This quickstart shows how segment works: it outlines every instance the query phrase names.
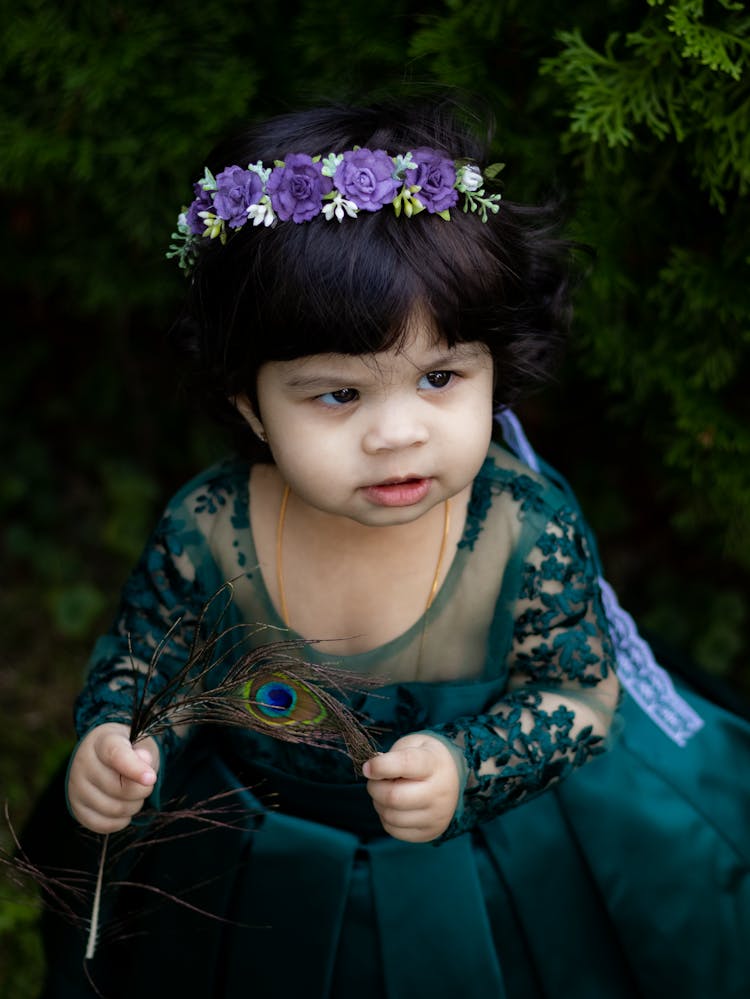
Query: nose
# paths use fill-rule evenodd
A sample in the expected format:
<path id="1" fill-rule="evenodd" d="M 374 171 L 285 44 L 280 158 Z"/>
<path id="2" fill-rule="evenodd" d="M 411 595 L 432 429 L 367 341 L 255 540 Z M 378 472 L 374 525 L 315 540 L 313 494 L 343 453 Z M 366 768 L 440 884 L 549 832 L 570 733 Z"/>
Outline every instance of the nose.
<path id="1" fill-rule="evenodd" d="M 362 446 L 366 453 L 373 454 L 384 451 L 401 450 L 426 443 L 428 438 L 428 430 L 417 405 L 391 402 L 378 407 L 371 415 L 363 436 Z"/>

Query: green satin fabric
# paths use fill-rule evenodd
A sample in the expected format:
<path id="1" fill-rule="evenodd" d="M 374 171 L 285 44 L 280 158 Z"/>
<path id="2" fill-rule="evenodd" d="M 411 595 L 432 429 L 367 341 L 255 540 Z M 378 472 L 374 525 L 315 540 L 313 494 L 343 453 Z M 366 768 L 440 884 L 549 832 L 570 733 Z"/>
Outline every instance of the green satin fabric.
<path id="1" fill-rule="evenodd" d="M 247 978 L 248 968 L 253 968 L 253 982 L 258 995 L 277 995 L 280 986 L 279 969 L 283 969 L 283 994 L 323 999 L 330 995 L 336 981 L 341 994 L 365 999 L 386 995 L 391 999 L 413 999 L 417 996 L 461 995 L 471 999 L 485 999 L 489 995 L 506 998 L 470 844 L 464 837 L 437 847 L 401 843 L 384 837 L 365 844 L 353 835 L 288 816 L 271 814 L 254 838 L 252 871 L 243 877 L 236 896 L 236 911 L 246 925 L 232 929 L 228 973 L 232 995 Z M 344 917 L 352 887 L 355 859 L 359 864 L 361 884 L 356 888 L 358 908 L 373 914 L 368 945 L 357 953 Z M 281 871 L 286 885 L 300 885 L 293 897 L 278 890 Z M 335 967 L 341 959 L 352 969 L 345 977 Z M 428 892 L 429 885 L 438 886 L 439 906 Z M 446 913 L 451 913 L 451 932 L 446 934 Z M 467 959 L 473 971 L 466 976 Z"/>
<path id="2" fill-rule="evenodd" d="M 266 997 L 320 999 L 436 999 L 459 995 L 473 999 L 659 999 L 670 994 L 685 999 L 746 999 L 750 992 L 750 735 L 746 722 L 680 689 L 705 718 L 705 727 L 681 750 L 628 699 L 623 705 L 621 733 L 611 750 L 555 788 L 467 834 L 438 846 L 403 844 L 380 834 L 363 785 L 286 784 L 280 799 L 272 798 L 274 776 L 270 770 L 243 791 L 248 775 L 214 752 L 205 738 L 183 757 L 172 790 L 188 805 L 235 786 L 244 810 L 240 829 L 216 828 L 133 852 L 122 861 L 119 878 L 148 888 L 121 888 L 108 896 L 104 920 L 115 929 L 123 915 L 135 920 L 106 940 L 89 971 L 105 996 Z M 47 918 L 55 968 L 44 999 L 71 999 L 92 994 L 81 971 L 83 936 Z M 487 696 L 484 684 L 427 686 L 430 717 Z M 171 892 L 210 916 L 170 901 L 159 905 L 160 892 Z M 54 838 L 67 866 L 76 861 L 61 837 Z M 314 821 L 316 808 L 329 814 L 330 822 Z M 269 808 L 286 795 L 284 810 Z M 95 869 L 91 849 L 83 862 Z"/>

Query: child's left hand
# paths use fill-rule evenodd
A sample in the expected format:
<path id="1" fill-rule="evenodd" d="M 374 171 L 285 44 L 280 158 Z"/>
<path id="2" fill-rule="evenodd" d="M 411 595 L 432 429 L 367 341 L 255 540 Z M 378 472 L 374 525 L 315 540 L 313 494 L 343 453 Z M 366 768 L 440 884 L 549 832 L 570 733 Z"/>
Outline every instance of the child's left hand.
<path id="1" fill-rule="evenodd" d="M 440 740 L 425 734 L 418 733 L 403 737 L 394 744 L 390 751 L 372 758 L 364 764 L 363 773 L 368 779 L 367 788 L 385 831 L 395 838 L 410 842 L 427 842 L 440 836 L 450 824 L 458 803 L 460 784 L 457 767 L 450 751 Z"/>

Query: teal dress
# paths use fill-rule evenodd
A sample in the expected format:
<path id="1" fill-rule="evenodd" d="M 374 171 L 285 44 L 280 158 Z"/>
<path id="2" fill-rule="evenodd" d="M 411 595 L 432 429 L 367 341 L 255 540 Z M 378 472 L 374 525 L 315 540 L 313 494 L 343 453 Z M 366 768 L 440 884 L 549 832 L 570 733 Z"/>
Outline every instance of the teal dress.
<path id="1" fill-rule="evenodd" d="M 163 780 L 143 816 L 114 849 L 98 952 L 82 972 L 83 937 L 63 920 L 48 916 L 48 999 L 92 995 L 88 975 L 105 996 L 305 997 L 309 999 L 431 999 L 460 995 L 468 999 L 611 999 L 678 995 L 685 999 L 748 997 L 750 986 L 750 727 L 743 719 L 696 695 L 649 661 L 601 578 L 593 541 L 566 484 L 532 458 L 535 469 L 495 444 L 474 484 L 462 540 L 444 583 L 426 617 L 381 649 L 335 660 L 355 674 L 378 677 L 379 685 L 347 696 L 382 750 L 406 733 L 428 730 L 451 746 L 463 778 L 461 802 L 447 833 L 432 844 L 405 844 L 384 834 L 361 779 L 344 753 L 279 741 L 258 732 L 211 726 L 169 731 L 161 741 Z M 171 502 L 125 589 L 114 628 L 96 646 L 76 712 L 79 735 L 103 721 L 126 718 L 139 668 L 159 650 L 153 685 L 163 684 L 180 667 L 193 632 L 219 625 L 201 610 L 229 578 L 235 593 L 220 626 L 262 623 L 249 643 L 262 644 L 284 631 L 259 571 L 252 537 L 248 464 L 233 459 L 192 480 Z M 579 720 L 618 659 L 629 682 L 607 735 Z M 95 869 L 97 852 L 68 819 L 67 862 Z M 300 650 L 306 659 L 330 665 L 335 659 L 323 642 Z M 181 625 L 158 645 L 178 617 Z"/>

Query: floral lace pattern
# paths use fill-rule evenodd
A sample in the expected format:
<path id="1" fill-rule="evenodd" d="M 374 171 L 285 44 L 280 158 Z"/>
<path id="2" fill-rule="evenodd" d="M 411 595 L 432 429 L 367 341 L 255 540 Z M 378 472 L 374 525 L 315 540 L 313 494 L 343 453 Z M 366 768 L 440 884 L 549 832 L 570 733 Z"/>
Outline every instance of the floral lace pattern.
<path id="1" fill-rule="evenodd" d="M 581 516 L 539 479 L 512 468 L 501 468 L 489 457 L 474 486 L 461 546 L 474 552 L 495 502 L 511 501 L 512 518 L 528 525 L 528 542 L 512 574 L 512 591 L 503 597 L 508 647 L 489 671 L 497 688 L 483 713 L 469 715 L 461 708 L 440 718 L 431 716 L 421 691 L 428 684 L 399 683 L 391 689 L 387 707 L 372 721 L 383 735 L 383 748 L 408 731 L 426 730 L 450 741 L 465 764 L 466 777 L 461 805 L 445 837 L 456 835 L 534 796 L 604 749 L 609 719 L 597 688 L 611 677 L 613 655 L 595 570 Z M 120 609 L 111 632 L 97 643 L 91 661 L 88 681 L 76 704 L 76 723 L 79 734 L 104 721 L 128 721 L 134 693 L 154 656 L 158 656 L 151 689 L 158 690 L 183 665 L 198 624 L 209 633 L 214 622 L 200 619 L 203 607 L 234 569 L 245 572 L 250 587 L 256 586 L 253 572 L 247 571 L 241 539 L 249 530 L 246 488 L 248 469 L 243 461 L 222 464 L 187 486 L 168 508 L 123 592 Z M 352 779 L 347 759 L 327 762 L 324 754 L 252 739 L 244 745 L 255 757 L 312 780 Z M 165 760 L 184 745 L 186 732 L 177 729 L 160 738 Z M 220 521 L 226 530 L 221 545 L 233 552 L 228 564 L 218 562 L 214 549 Z"/>
<path id="2" fill-rule="evenodd" d="M 509 692 L 490 712 L 431 728 L 436 734 L 448 739 L 462 751 L 467 773 L 462 804 L 443 838 L 451 837 L 530 798 L 604 750 L 607 725 L 602 708 L 593 695 L 596 687 L 611 675 L 614 657 L 593 564 L 578 513 L 568 506 L 556 510 L 525 562 L 521 573 L 521 587 L 514 609 L 513 641 L 510 658 Z M 517 480 L 518 494 L 523 496 L 521 510 L 539 506 L 539 486 L 534 480 Z M 580 723 L 592 710 L 600 725 Z"/>

